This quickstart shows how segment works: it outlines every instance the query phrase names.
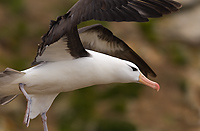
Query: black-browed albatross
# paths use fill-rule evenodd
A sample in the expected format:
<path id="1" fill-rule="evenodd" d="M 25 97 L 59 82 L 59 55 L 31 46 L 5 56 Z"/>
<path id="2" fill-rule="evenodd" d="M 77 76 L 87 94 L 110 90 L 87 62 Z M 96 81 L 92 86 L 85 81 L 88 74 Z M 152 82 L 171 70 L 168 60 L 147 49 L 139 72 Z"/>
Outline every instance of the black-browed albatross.
<path id="1" fill-rule="evenodd" d="M 24 119 L 24 122 L 28 127 L 30 120 L 41 114 L 44 130 L 44 131 L 48 131 L 47 124 L 47 118 L 46 113 L 57 95 L 61 92 L 66 92 L 93 85 L 113 83 L 115 82 L 122 83 L 139 82 L 159 91 L 160 87 L 157 83 L 150 80 L 145 76 L 150 75 L 154 77 L 157 76 L 150 67 L 130 48 L 120 39 L 113 35 L 111 31 L 99 24 L 85 27 L 78 30 L 77 25 L 81 22 L 93 19 L 95 20 L 108 21 L 126 21 L 147 22 L 149 18 L 153 18 L 160 17 L 164 14 L 168 14 L 178 10 L 181 8 L 181 4 L 172 0 L 79 0 L 65 15 L 58 17 L 56 21 L 51 21 L 50 28 L 48 32 L 42 37 L 42 42 L 38 47 L 37 54 L 31 68 L 22 71 L 18 71 L 7 67 L 3 72 L 0 73 L 0 104 L 4 105 L 16 98 L 18 94 L 22 93 L 27 98 L 27 107 Z"/>

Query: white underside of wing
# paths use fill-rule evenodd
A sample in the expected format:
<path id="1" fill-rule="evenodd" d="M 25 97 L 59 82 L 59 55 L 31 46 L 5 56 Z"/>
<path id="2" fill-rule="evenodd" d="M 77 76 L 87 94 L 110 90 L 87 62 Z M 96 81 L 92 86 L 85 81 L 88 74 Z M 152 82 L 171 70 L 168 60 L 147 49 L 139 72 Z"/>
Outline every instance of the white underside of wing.
<path id="1" fill-rule="evenodd" d="M 41 56 L 37 56 L 36 60 L 37 62 L 42 61 L 59 61 L 71 59 L 74 58 L 70 55 L 69 50 L 69 48 L 67 46 L 67 37 L 64 37 L 62 38 L 56 42 L 50 45 L 51 46 L 46 46 L 46 48 Z"/>

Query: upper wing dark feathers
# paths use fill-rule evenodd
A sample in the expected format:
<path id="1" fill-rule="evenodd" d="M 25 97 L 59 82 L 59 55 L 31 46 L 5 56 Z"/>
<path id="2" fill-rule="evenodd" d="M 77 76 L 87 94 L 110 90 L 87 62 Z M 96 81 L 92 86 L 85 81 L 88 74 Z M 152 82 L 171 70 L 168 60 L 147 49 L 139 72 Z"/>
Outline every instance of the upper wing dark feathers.
<path id="1" fill-rule="evenodd" d="M 102 17 L 100 17 L 102 13 L 109 12 L 109 10 L 116 11 L 120 10 L 119 14 L 117 15 L 123 15 L 124 12 L 126 12 L 126 9 L 128 7 L 137 12 L 137 13 L 130 15 L 131 16 L 124 19 L 119 18 L 121 17 L 117 17 L 113 20 L 116 21 L 137 21 L 142 22 L 147 21 L 149 14 L 151 17 L 158 17 L 157 15 L 155 16 L 152 14 L 151 10 L 145 14 L 146 15 L 142 15 L 138 12 L 144 10 L 144 8 L 140 9 L 140 8 L 135 9 L 134 6 L 135 5 L 148 5 L 150 9 L 154 10 L 156 9 L 160 14 L 167 14 L 178 10 L 181 6 L 182 5 L 178 3 L 171 0 L 79 0 L 70 10 L 72 14 L 77 15 L 75 18 L 74 20 L 78 22 L 79 23 L 83 21 L 83 19 L 82 19 L 77 20 L 76 18 L 80 18 L 79 14 L 80 15 L 83 15 L 85 8 L 88 8 L 92 10 L 86 13 L 92 15 L 92 19 L 90 16 L 90 19 L 103 20 L 107 20 Z M 133 17 L 135 14 L 137 19 L 132 19 L 132 15 Z M 108 19 L 108 21 L 111 21 L 113 19 Z M 82 12 L 83 13 L 78 13 L 78 12 Z M 88 19 L 84 19 L 85 20 L 90 20 Z M 125 7 L 126 7 L 126 8 L 122 8 Z"/>
<path id="2" fill-rule="evenodd" d="M 177 11 L 180 7 L 181 9 L 181 4 L 177 2 L 170 0 L 79 0 L 65 15 L 58 17 L 56 21 L 51 21 L 50 28 L 48 32 L 43 36 L 42 40 L 43 40 L 42 44 L 47 45 L 49 45 L 55 42 L 61 38 L 66 32 L 68 32 L 78 24 L 81 22 L 93 19 L 95 20 L 108 21 L 118 21 L 116 22 L 125 21 L 147 22 L 149 18 L 153 18 L 160 17 L 164 14 L 168 14 L 172 12 Z M 43 47 L 45 46 L 41 46 L 39 47 Z"/>
<path id="3" fill-rule="evenodd" d="M 84 48 L 80 40 L 80 38 L 78 32 L 77 27 L 74 27 L 70 33 L 66 34 L 68 39 L 67 38 L 68 42 L 67 40 L 68 44 L 67 45 L 70 50 L 70 53 L 72 57 L 77 58 L 81 57 L 85 57 L 89 56 L 89 54 Z"/>

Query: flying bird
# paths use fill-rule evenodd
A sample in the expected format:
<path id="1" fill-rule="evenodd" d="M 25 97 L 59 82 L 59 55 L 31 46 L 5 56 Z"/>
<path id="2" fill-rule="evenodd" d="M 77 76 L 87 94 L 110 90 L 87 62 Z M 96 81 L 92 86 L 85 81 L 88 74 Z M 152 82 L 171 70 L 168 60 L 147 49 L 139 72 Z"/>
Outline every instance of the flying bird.
<path id="1" fill-rule="evenodd" d="M 24 119 L 24 122 L 28 128 L 31 119 L 33 119 L 40 114 L 42 118 L 44 131 L 48 131 L 46 113 L 57 95 L 61 92 L 66 92 L 93 85 L 113 83 L 117 82 L 122 83 L 138 82 L 148 86 L 158 91 L 160 88 L 159 84 L 148 79 L 148 75 L 155 77 L 155 73 L 140 56 L 135 53 L 127 44 L 113 34 L 110 30 L 99 24 L 89 26 L 78 29 L 76 28 L 79 23 L 93 19 L 103 21 L 115 21 L 119 22 L 124 21 L 147 22 L 149 18 L 155 18 L 160 17 L 165 14 L 169 14 L 173 12 L 177 11 L 181 8 L 181 4 L 172 0 L 80 0 L 65 14 L 57 18 L 57 20 L 52 20 L 48 32 L 42 36 L 42 44 L 39 44 L 36 56 L 32 63 L 32 67 L 22 71 L 18 71 L 7 67 L 3 72 L 0 73 L 0 104 L 4 105 L 10 102 L 20 94 L 23 94 L 27 100 L 27 107 Z"/>

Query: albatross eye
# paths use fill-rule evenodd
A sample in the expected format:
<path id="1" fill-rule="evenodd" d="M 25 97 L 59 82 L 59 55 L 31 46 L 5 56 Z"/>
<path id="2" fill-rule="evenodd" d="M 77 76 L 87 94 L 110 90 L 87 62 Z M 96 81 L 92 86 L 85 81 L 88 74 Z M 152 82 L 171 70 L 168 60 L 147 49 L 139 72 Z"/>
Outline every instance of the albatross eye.
<path id="1" fill-rule="evenodd" d="M 129 65 L 132 69 L 134 71 L 138 71 L 138 69 Z"/>

